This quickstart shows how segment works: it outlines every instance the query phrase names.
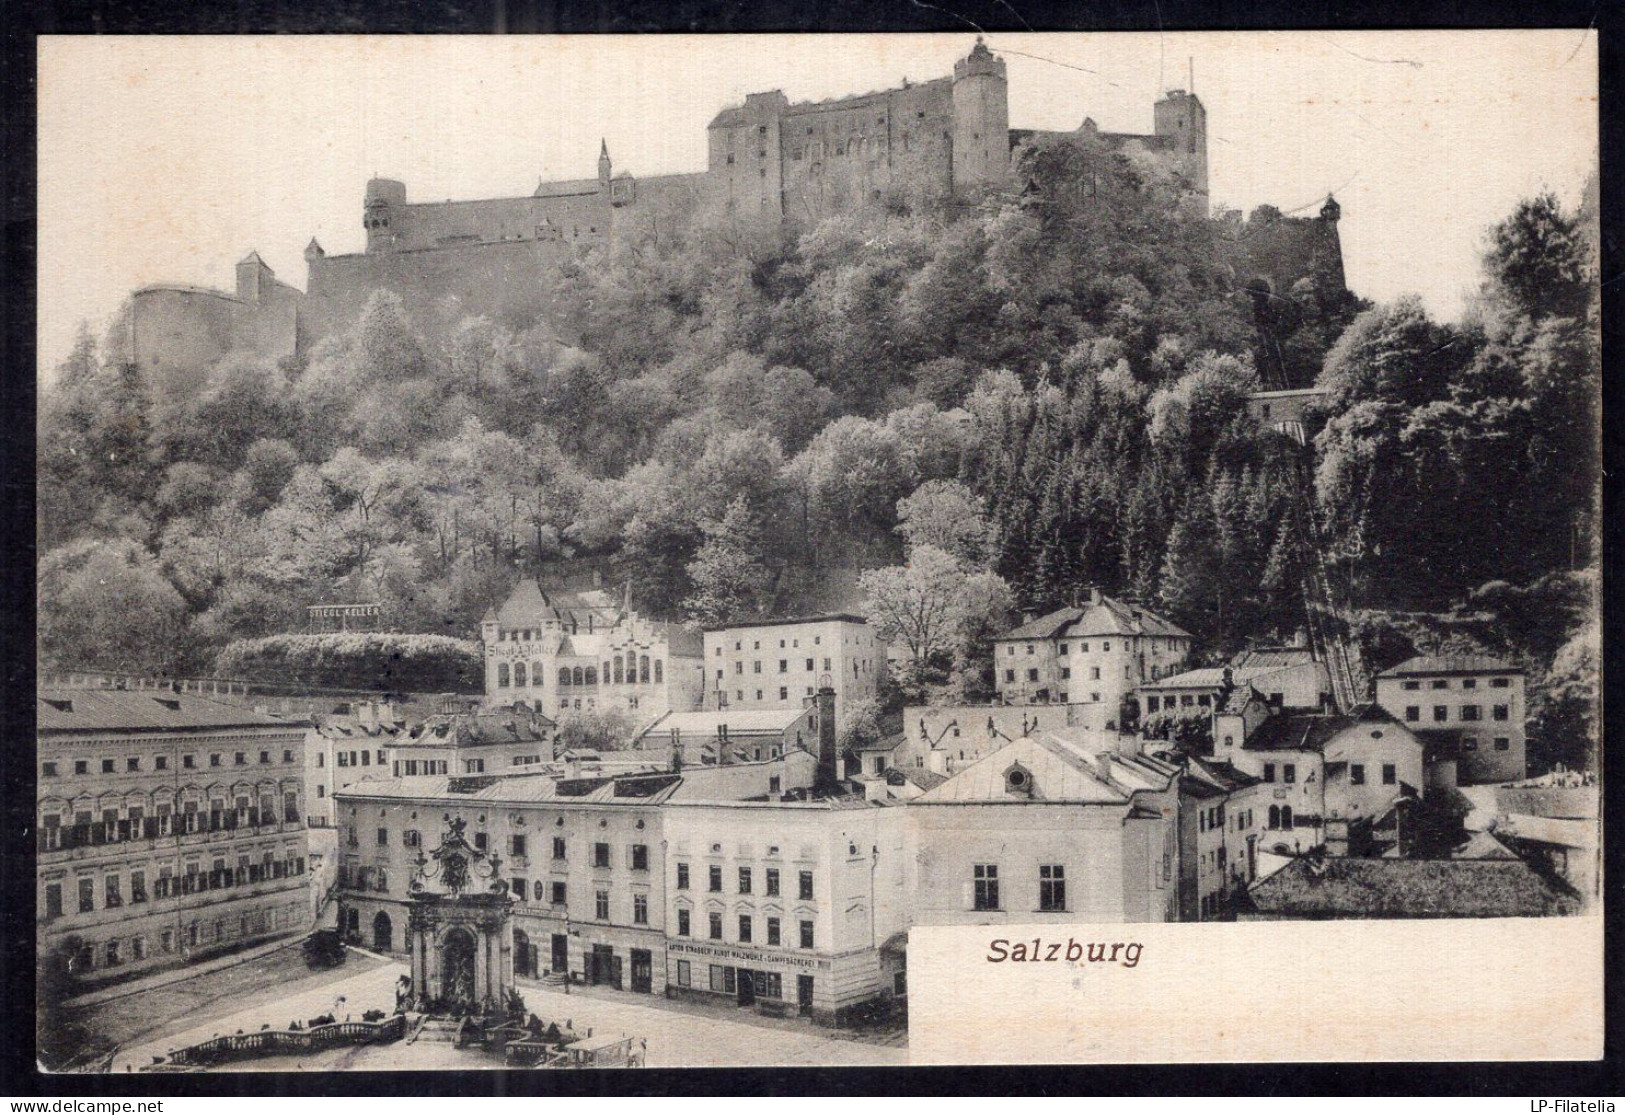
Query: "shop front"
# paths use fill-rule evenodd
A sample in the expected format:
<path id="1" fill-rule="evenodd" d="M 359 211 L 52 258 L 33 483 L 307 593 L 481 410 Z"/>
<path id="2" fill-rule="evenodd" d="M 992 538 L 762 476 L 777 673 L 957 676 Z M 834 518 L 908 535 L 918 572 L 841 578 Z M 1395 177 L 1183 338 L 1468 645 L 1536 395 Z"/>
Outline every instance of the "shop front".
<path id="1" fill-rule="evenodd" d="M 843 977 L 843 964 L 829 957 L 788 954 L 748 948 L 667 940 L 667 995 L 733 1003 L 742 1008 L 784 1016 L 832 1017 L 840 1006 L 840 985 L 851 982 Z"/>

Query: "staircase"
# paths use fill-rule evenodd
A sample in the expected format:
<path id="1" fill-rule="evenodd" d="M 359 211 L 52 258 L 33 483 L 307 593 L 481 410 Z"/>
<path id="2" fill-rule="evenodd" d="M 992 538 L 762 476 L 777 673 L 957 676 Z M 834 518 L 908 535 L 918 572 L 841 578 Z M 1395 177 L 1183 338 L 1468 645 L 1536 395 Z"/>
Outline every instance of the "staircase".
<path id="1" fill-rule="evenodd" d="M 416 1031 L 407 1041 L 411 1042 L 422 1041 L 433 1043 L 456 1044 L 463 1027 L 463 1019 L 457 1018 L 428 1017 L 422 1020 Z"/>
<path id="2" fill-rule="evenodd" d="M 1314 507 L 1312 474 L 1307 464 L 1301 460 L 1297 464 L 1293 496 L 1294 531 L 1297 541 L 1301 583 L 1310 638 L 1316 654 L 1327 666 L 1338 712 L 1347 713 L 1369 701 L 1369 682 L 1358 646 L 1350 640 L 1347 625 L 1334 599 Z"/>

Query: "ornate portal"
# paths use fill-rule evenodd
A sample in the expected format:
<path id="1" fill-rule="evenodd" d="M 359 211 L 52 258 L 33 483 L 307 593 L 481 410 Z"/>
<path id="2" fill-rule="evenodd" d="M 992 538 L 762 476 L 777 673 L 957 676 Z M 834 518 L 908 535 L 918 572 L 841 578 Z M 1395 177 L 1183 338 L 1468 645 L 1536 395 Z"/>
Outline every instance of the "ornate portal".
<path id="1" fill-rule="evenodd" d="M 474 848 L 464 836 L 465 820 L 446 815 L 447 829 L 438 848 L 425 855 L 420 852 L 409 887 L 409 933 L 412 968 L 408 999 L 413 1009 L 438 1013 L 467 1014 L 505 1011 L 513 992 L 512 898 L 508 883 L 500 876 L 500 857 Z"/>

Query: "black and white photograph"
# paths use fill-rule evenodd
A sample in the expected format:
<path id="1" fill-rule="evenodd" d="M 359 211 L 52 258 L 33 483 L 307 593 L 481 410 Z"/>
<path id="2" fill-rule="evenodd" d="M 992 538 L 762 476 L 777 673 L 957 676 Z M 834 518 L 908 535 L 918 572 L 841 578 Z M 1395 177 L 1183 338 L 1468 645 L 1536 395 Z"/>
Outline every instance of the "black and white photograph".
<path id="1" fill-rule="evenodd" d="M 51 1074 L 909 1066 L 911 934 L 974 929 L 997 964 L 1056 940 L 1051 958 L 1139 979 L 1135 926 L 1385 921 L 1598 919 L 1601 911 L 1601 318 L 1597 35 L 1586 31 L 1006 32 L 925 34 L 40 37 L 38 47 L 37 671 L 33 853 L 37 1064 Z"/>

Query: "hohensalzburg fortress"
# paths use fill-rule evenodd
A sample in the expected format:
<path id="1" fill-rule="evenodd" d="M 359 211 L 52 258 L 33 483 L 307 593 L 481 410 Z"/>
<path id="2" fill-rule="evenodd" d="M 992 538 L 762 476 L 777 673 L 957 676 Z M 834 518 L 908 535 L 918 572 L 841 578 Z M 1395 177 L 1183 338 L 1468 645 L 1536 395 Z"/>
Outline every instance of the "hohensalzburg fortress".
<path id="1" fill-rule="evenodd" d="M 279 281 L 255 252 L 238 264 L 236 292 L 162 285 L 135 292 L 126 329 L 127 358 L 158 378 L 191 380 L 233 350 L 277 359 L 305 351 L 316 341 L 350 325 L 375 291 L 394 291 L 425 333 L 450 327 L 467 314 L 522 328 L 547 316 L 547 275 L 562 259 L 622 240 L 662 236 L 699 226 L 759 233 L 811 223 L 829 215 L 891 200 L 919 201 L 968 196 L 1008 186 L 1018 153 L 1029 143 L 1088 139 L 1165 168 L 1205 212 L 1208 190 L 1206 109 L 1193 93 L 1174 89 L 1154 104 L 1151 134 L 1104 133 L 1088 118 L 1072 133 L 1009 127 L 1006 65 L 979 40 L 948 77 L 830 101 L 792 104 L 780 90 L 753 94 L 717 114 L 708 127 L 708 166 L 703 172 L 642 178 L 614 170 L 607 144 L 601 146 L 595 178 L 542 182 L 526 197 L 414 203 L 403 180 L 375 178 L 367 184 L 363 209 L 366 249 L 360 254 L 328 255 L 314 239 L 305 250 L 309 276 L 305 292 Z M 1282 291 L 1331 253 L 1341 283 L 1335 208 L 1317 220 L 1282 219 L 1273 234 L 1252 241 L 1272 244 L 1271 259 L 1246 262 Z"/>

